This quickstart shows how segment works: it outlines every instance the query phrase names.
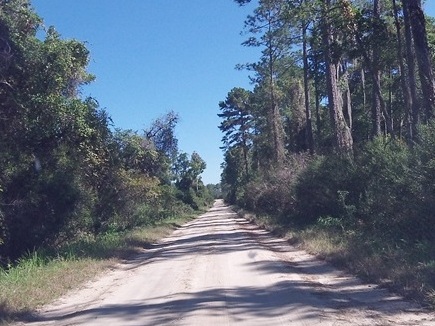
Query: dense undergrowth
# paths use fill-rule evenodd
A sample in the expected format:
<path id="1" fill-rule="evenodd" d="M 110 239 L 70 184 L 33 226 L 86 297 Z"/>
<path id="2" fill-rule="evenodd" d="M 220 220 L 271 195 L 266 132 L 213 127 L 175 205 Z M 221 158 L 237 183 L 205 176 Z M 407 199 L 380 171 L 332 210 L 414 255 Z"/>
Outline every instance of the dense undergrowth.
<path id="1" fill-rule="evenodd" d="M 404 295 L 435 306 L 435 155 L 435 129 L 432 124 L 420 130 L 420 141 L 411 147 L 399 141 L 388 138 L 379 138 L 356 150 L 354 157 L 330 155 L 296 156 L 283 168 L 258 177 L 238 190 L 237 205 L 262 217 L 260 222 L 292 238 L 294 242 L 302 244 L 310 251 L 350 270 L 365 279 L 383 284 Z"/>
<path id="2" fill-rule="evenodd" d="M 290 243 L 306 250 L 310 253 L 358 276 L 368 282 L 374 282 L 404 296 L 408 299 L 413 300 L 433 309 L 435 305 L 435 253 L 433 242 L 416 242 L 412 244 L 404 242 L 400 244 L 391 239 L 384 239 L 364 231 L 356 229 L 343 229 L 340 222 L 331 218 L 322 219 L 317 223 L 303 227 L 295 225 L 290 225 L 281 219 L 264 215 L 257 215 L 242 209 L 239 214 L 251 220 L 274 233 L 287 239 Z"/>

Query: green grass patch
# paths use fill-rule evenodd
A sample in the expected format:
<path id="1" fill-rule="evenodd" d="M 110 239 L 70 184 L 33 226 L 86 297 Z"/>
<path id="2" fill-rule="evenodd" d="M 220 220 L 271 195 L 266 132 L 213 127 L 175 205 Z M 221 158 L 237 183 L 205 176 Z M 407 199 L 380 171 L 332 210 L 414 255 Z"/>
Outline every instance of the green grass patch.
<path id="1" fill-rule="evenodd" d="M 94 278 L 103 271 L 120 261 L 128 258 L 173 232 L 178 227 L 197 216 L 198 212 L 194 214 L 162 220 L 152 225 L 120 233 L 112 232 L 99 236 L 84 235 L 77 240 L 55 251 L 42 250 L 30 253 L 18 261 L 15 266 L 11 266 L 7 269 L 0 269 L 0 325 L 13 321 L 33 311 L 38 307 L 49 303 L 85 282 Z"/>

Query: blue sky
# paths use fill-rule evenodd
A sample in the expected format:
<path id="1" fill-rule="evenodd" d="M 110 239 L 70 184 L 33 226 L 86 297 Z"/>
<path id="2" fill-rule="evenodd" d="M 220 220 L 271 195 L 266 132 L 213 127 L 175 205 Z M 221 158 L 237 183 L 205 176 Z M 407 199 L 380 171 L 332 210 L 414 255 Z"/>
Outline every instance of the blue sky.
<path id="1" fill-rule="evenodd" d="M 170 110 L 177 112 L 181 118 L 176 130 L 180 150 L 190 154 L 195 150 L 207 162 L 207 168 L 202 177 L 205 183 L 220 183 L 220 165 L 224 157 L 220 148 L 222 135 L 218 128 L 220 121 L 218 103 L 226 98 L 227 93 L 235 86 L 251 88 L 247 72 L 234 70 L 236 64 L 257 61 L 259 54 L 258 49 L 250 49 L 240 45 L 246 37 L 240 35 L 247 15 L 252 12 L 254 6 L 240 7 L 231 0 L 32 0 L 32 5 L 47 27 L 53 25 L 63 38 L 74 38 L 85 42 L 91 53 L 90 72 L 96 75 L 96 81 L 83 89 L 83 95 L 95 97 L 112 117 L 115 127 L 140 131 L 147 127 L 152 121 Z"/>
<path id="2" fill-rule="evenodd" d="M 220 183 L 220 167 L 223 157 L 220 147 L 222 135 L 218 128 L 220 123 L 218 103 L 226 98 L 227 93 L 234 87 L 252 88 L 249 82 L 248 72 L 234 70 L 235 64 L 258 61 L 259 50 L 240 46 L 246 37 L 240 35 L 246 16 L 254 10 L 254 4 L 240 7 L 231 0 L 32 0 L 36 12 L 44 19 L 45 26 L 53 25 L 63 38 L 74 38 L 86 43 L 91 55 L 90 72 L 96 75 L 96 81 L 83 89 L 83 96 L 92 96 L 98 100 L 101 107 L 105 108 L 112 118 L 116 128 L 129 129 L 140 131 L 147 127 L 152 121 L 170 110 L 177 112 L 181 118 L 176 130 L 180 150 L 190 154 L 195 150 L 207 162 L 207 168 L 202 177 L 205 183 Z M 435 4 L 427 2 L 426 9 L 430 16 L 435 16 Z"/>

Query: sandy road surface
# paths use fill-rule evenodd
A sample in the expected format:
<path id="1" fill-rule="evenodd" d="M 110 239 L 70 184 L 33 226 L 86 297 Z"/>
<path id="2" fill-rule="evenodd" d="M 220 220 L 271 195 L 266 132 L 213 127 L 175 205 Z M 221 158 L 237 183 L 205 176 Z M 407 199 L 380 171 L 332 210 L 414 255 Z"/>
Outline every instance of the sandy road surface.
<path id="1" fill-rule="evenodd" d="M 240 218 L 221 202 L 216 202 L 215 206 L 205 214 L 174 232 L 171 236 L 136 258 L 119 266 L 102 277 L 39 312 L 38 316 L 22 325 L 254 325 L 435 325 L 435 315 L 424 312 L 375 286 L 363 284 L 356 279 L 336 270 L 259 229 Z"/>

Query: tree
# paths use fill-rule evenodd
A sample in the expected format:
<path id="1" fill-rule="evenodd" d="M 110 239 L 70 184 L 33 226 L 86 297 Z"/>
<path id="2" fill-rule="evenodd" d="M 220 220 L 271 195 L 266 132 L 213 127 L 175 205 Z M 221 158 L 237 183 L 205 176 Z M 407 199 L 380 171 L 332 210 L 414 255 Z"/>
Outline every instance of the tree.
<path id="1" fill-rule="evenodd" d="M 191 156 L 190 165 L 190 173 L 195 182 L 196 190 L 197 192 L 199 189 L 199 184 L 201 180 L 200 177 L 201 173 L 202 174 L 206 168 L 206 163 L 200 156 L 197 152 L 193 152 Z"/>
<path id="2" fill-rule="evenodd" d="M 393 2 L 393 7 L 397 38 L 397 53 L 399 62 L 400 74 L 400 78 L 404 101 L 405 107 L 405 117 L 407 130 L 408 134 L 407 137 L 408 141 L 412 141 L 414 133 L 414 130 L 412 124 L 413 97 L 412 97 L 410 84 L 407 78 L 407 74 L 405 66 L 404 53 L 404 46 L 403 48 L 401 25 L 399 18 L 399 11 L 398 6 L 396 0 L 392 0 Z"/>
<path id="3" fill-rule="evenodd" d="M 345 153 L 351 153 L 353 146 L 353 140 L 350 129 L 346 123 L 343 113 L 342 98 L 338 84 L 339 68 L 339 63 L 340 57 L 338 53 L 333 51 L 337 48 L 336 42 L 338 42 L 337 37 L 337 31 L 334 29 L 331 14 L 334 11 L 330 0 L 323 0 L 322 5 L 322 31 L 323 49 L 325 58 L 327 91 L 328 95 L 328 103 L 332 125 L 334 126 L 335 142 L 339 151 Z"/>
<path id="4" fill-rule="evenodd" d="M 313 12 L 313 5 L 311 1 L 307 0 L 294 0 L 292 1 L 287 1 L 287 7 L 281 19 L 285 19 L 288 23 L 290 28 L 295 30 L 294 37 L 292 34 L 292 39 L 294 43 L 299 43 L 302 48 L 303 78 L 305 115 L 306 125 L 305 131 L 306 143 L 311 154 L 314 154 L 314 138 L 313 134 L 310 92 L 310 65 L 308 53 L 309 49 L 309 34 L 316 16 Z"/>
<path id="5" fill-rule="evenodd" d="M 175 136 L 175 127 L 179 120 L 179 116 L 175 112 L 171 111 L 153 121 L 148 129 L 144 130 L 144 137 L 143 144 L 151 149 L 157 150 L 158 156 L 158 162 L 165 162 L 164 164 L 160 164 L 160 168 L 157 174 L 161 180 L 166 183 L 170 183 L 170 168 L 176 158 L 178 151 L 178 140 Z"/>
<path id="6" fill-rule="evenodd" d="M 124 130 L 116 129 L 113 137 L 117 148 L 115 152 L 117 153 L 120 164 L 125 170 L 133 173 L 153 176 L 161 174 L 161 171 L 166 169 L 166 164 L 159 160 L 159 154 L 155 148 L 151 146 L 148 139 L 131 130 Z"/>
<path id="7" fill-rule="evenodd" d="M 413 37 L 414 44 L 419 70 L 420 79 L 423 96 L 425 122 L 427 122 L 433 117 L 435 110 L 435 90 L 434 79 L 426 29 L 426 22 L 421 3 L 421 0 L 408 0 L 404 2 L 407 5 Z"/>
<path id="8" fill-rule="evenodd" d="M 226 100 L 219 103 L 219 106 L 222 113 L 217 115 L 224 120 L 220 124 L 219 128 L 224 134 L 223 141 L 225 151 L 235 146 L 241 147 L 243 152 L 244 165 L 245 169 L 245 176 L 249 177 L 249 166 L 248 153 L 252 144 L 253 121 L 252 112 L 250 101 L 251 94 L 252 93 L 242 88 L 233 88 L 228 94 Z"/>
<path id="9" fill-rule="evenodd" d="M 420 121 L 420 105 L 417 94 L 417 85 L 415 71 L 415 54 L 413 49 L 413 45 L 411 25 L 410 18 L 409 9 L 406 3 L 406 0 L 402 0 L 403 23 L 405 32 L 406 66 L 407 66 L 406 73 L 406 82 L 408 83 L 410 91 L 410 97 L 411 101 L 410 106 L 411 113 L 410 114 L 411 125 L 410 132 L 410 138 L 414 139 L 417 134 L 417 127 Z"/>
<path id="10" fill-rule="evenodd" d="M 187 153 L 182 152 L 178 155 L 173 169 L 176 182 L 178 188 L 182 190 L 187 190 L 194 186 L 197 191 L 199 188 L 200 176 L 204 171 L 206 167 L 206 163 L 200 156 L 197 152 L 193 152 L 189 158 Z"/>
<path id="11" fill-rule="evenodd" d="M 165 155 L 171 159 L 175 157 L 178 151 L 178 141 L 175 135 L 174 131 L 177 124 L 179 120 L 178 114 L 173 111 L 171 111 L 153 121 L 148 129 L 144 130 L 144 134 L 145 138 L 151 140 L 157 151 L 158 151 Z"/>
<path id="12" fill-rule="evenodd" d="M 200 176 L 206 168 L 206 162 L 202 159 L 198 153 L 193 152 L 189 158 L 187 153 L 180 153 L 177 158 L 174 164 L 173 170 L 175 178 L 175 182 L 176 186 L 182 193 L 182 201 L 190 205 L 195 209 L 199 207 L 198 198 L 199 192 L 203 185 Z"/>
<path id="13" fill-rule="evenodd" d="M 173 176 L 178 188 L 187 188 L 182 185 L 183 181 L 183 179 L 187 178 L 187 177 L 189 173 L 190 163 L 189 158 L 187 153 L 183 152 L 182 152 L 178 154 L 176 159 L 173 164 L 172 171 L 173 169 Z M 190 186 L 190 182 L 187 186 L 188 189 Z"/>
<path id="14" fill-rule="evenodd" d="M 222 165 L 222 171 L 221 180 L 222 190 L 224 197 L 226 201 L 233 204 L 237 203 L 242 196 L 243 188 L 246 184 L 246 181 L 244 177 L 243 154 L 240 147 L 234 147 L 224 152 L 224 161 Z"/>
<path id="15" fill-rule="evenodd" d="M 0 266 L 19 258 L 24 252 L 41 247 L 59 248 L 63 243 L 82 235 L 99 234 L 111 230 L 122 230 L 146 223 L 153 219 L 169 216 L 184 204 L 178 199 L 175 185 L 171 184 L 170 167 L 178 152 L 178 144 L 174 130 L 179 118 L 174 112 L 170 112 L 152 122 L 151 126 L 141 134 L 128 130 L 111 129 L 112 122 L 107 112 L 100 108 L 97 99 L 82 97 L 81 88 L 95 78 L 87 70 L 90 54 L 84 43 L 74 39 L 63 39 L 54 27 L 42 29 L 42 19 L 33 11 L 29 0 L 0 0 L 0 210 Z M 189 195 L 195 207 L 204 204 L 209 198 L 200 178 L 206 164 L 195 152 L 188 161 Z"/>
<path id="16" fill-rule="evenodd" d="M 372 72 L 373 83 L 372 100 L 372 137 L 376 137 L 381 135 L 381 105 L 385 106 L 385 104 L 380 102 L 384 101 L 383 100 L 381 92 L 377 91 L 381 89 L 381 77 L 380 64 L 381 48 L 377 41 L 372 48 L 372 59 L 370 63 Z M 379 0 L 374 0 L 373 3 L 373 34 L 378 36 L 383 34 L 381 25 L 380 20 L 380 13 L 381 9 Z"/>
<path id="17" fill-rule="evenodd" d="M 218 184 L 207 184 L 206 186 L 209 192 L 213 197 L 215 199 L 221 199 L 222 197 L 222 192 L 221 185 L 220 183 Z"/>
<path id="18" fill-rule="evenodd" d="M 278 74 L 277 67 L 278 62 L 288 53 L 288 27 L 285 21 L 279 18 L 285 6 L 285 2 L 281 0 L 266 0 L 260 2 L 259 7 L 255 9 L 253 16 L 249 16 L 245 24 L 248 31 L 253 35 L 242 44 L 249 46 L 263 47 L 262 56 L 258 64 L 251 64 L 250 66 L 257 74 L 257 83 L 262 84 L 264 88 L 268 92 L 266 112 L 269 137 L 273 155 L 274 163 L 278 165 L 282 164 L 285 158 L 284 135 L 276 83 L 276 79 Z"/>
<path id="19" fill-rule="evenodd" d="M 98 108 L 98 102 L 90 98 L 80 99 L 80 88 L 95 78 L 86 71 L 90 53 L 82 42 L 75 40 L 65 40 L 51 27 L 46 32 L 41 29 L 41 20 L 31 8 L 29 1 L 22 0 L 0 1 L 0 27 L 3 55 L 1 59 L 0 104 L 0 169 L 2 173 L 0 177 L 1 191 L 0 196 L 1 224 L 4 231 L 0 247 L 0 260 L 17 258 L 25 251 L 44 245 L 59 243 L 64 237 L 73 236 L 81 230 L 89 231 L 90 221 L 85 221 L 91 214 L 99 211 L 98 199 L 104 197 L 103 181 L 108 182 L 106 177 L 110 168 L 110 154 L 108 149 L 111 133 L 108 127 L 110 120 L 106 112 Z M 102 215 L 94 214 L 92 218 L 100 219 Z"/>
<path id="20" fill-rule="evenodd" d="M 314 143 L 312 123 L 310 103 L 309 80 L 309 66 L 307 48 L 308 41 L 307 30 L 309 25 L 308 21 L 304 19 L 301 23 L 302 37 L 302 51 L 304 78 L 304 94 L 305 110 L 307 125 L 306 130 L 308 143 L 308 147 L 311 154 L 314 154 Z"/>

